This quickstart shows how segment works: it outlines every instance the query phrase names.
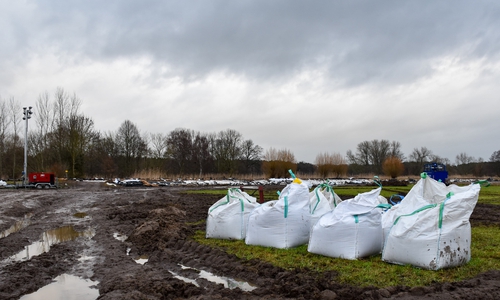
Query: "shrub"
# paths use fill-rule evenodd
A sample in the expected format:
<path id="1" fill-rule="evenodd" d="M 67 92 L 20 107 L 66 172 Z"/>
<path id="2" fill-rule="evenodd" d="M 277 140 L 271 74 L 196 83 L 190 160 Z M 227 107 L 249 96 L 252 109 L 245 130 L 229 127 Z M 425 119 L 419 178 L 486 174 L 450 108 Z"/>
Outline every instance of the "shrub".
<path id="1" fill-rule="evenodd" d="M 401 160 L 394 156 L 390 156 L 392 157 L 387 158 L 383 163 L 382 169 L 384 174 L 391 177 L 393 179 L 397 178 L 399 176 L 404 172 L 404 166 Z"/>
<path id="2" fill-rule="evenodd" d="M 262 172 L 269 178 L 273 178 L 288 177 L 289 175 L 288 170 L 292 170 L 295 174 L 297 167 L 297 163 L 296 165 L 294 154 L 290 151 L 286 149 L 278 150 L 271 147 L 269 150 L 267 150 L 262 163 Z"/>
<path id="3" fill-rule="evenodd" d="M 326 178 L 330 176 L 333 176 L 337 178 L 344 176 L 347 172 L 348 168 L 345 158 L 338 153 L 328 154 L 330 153 L 321 153 L 316 156 L 316 163 L 318 171 L 321 177 Z"/>

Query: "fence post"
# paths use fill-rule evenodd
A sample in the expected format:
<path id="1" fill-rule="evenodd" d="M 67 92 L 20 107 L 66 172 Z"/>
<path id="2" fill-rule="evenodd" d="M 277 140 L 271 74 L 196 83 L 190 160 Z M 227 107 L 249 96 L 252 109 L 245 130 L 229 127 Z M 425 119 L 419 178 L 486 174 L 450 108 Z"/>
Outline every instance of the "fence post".
<path id="1" fill-rule="evenodd" d="M 262 187 L 260 184 L 259 189 L 259 203 L 263 203 L 264 201 L 263 185 Z"/>

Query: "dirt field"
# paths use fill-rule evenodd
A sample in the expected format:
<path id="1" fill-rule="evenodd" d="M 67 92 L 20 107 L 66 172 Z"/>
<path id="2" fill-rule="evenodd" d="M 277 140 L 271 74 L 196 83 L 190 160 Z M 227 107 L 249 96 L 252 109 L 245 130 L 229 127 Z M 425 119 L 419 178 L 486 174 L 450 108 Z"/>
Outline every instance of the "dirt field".
<path id="1" fill-rule="evenodd" d="M 261 261 L 244 261 L 220 251 L 196 243 L 188 238 L 195 230 L 204 229 L 205 224 L 198 221 L 206 219 L 208 208 L 220 197 L 179 194 L 183 188 L 175 187 L 147 188 L 119 188 L 107 187 L 101 183 L 80 183 L 71 188 L 54 190 L 0 190 L 0 299 L 18 299 L 24 295 L 32 293 L 49 284 L 57 277 L 64 274 L 73 275 L 88 280 L 94 292 L 98 289 L 98 299 L 424 299 L 500 299 L 500 270 L 494 270 L 462 282 L 411 288 L 400 286 L 385 288 L 370 287 L 364 288 L 337 284 L 335 271 L 320 274 L 306 270 L 283 270 Z M 472 224 L 482 223 L 500 225 L 500 207 L 479 204 L 471 217 Z M 33 244 L 42 239 L 46 242 L 35 250 Z"/>

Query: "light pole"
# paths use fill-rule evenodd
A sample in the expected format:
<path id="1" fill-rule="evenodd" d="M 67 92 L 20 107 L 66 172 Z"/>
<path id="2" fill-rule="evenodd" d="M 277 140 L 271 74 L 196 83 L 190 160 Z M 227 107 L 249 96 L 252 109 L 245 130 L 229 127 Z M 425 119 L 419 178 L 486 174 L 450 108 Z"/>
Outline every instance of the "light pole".
<path id="1" fill-rule="evenodd" d="M 28 130 L 28 121 L 31 117 L 32 111 L 31 112 L 32 107 L 30 105 L 29 108 L 24 107 L 23 110 L 24 117 L 22 119 L 26 121 L 25 126 L 25 131 L 24 150 L 24 160 L 23 179 L 23 186 L 27 186 L 27 150 Z"/>

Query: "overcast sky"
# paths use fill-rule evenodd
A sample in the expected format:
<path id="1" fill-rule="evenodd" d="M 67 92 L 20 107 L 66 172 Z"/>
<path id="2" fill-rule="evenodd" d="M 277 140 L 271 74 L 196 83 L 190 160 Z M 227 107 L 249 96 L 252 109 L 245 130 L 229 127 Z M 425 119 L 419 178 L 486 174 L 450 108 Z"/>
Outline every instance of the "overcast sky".
<path id="1" fill-rule="evenodd" d="M 264 148 L 289 149 L 298 160 L 314 163 L 316 155 L 324 152 L 345 154 L 363 141 L 378 139 L 400 142 L 407 157 L 414 148 L 427 147 L 435 154 L 454 161 L 457 154 L 464 152 L 473 157 L 488 160 L 493 152 L 500 149 L 500 1 L 316 1 L 270 0 L 228 1 L 100 0 L 0 0 L 0 97 L 5 100 L 13 97 L 24 106 L 34 106 L 41 93 L 53 95 L 58 87 L 82 99 L 82 112 L 94 120 L 96 129 L 102 132 L 116 131 L 125 120 L 130 120 L 144 133 L 168 133 L 177 128 L 185 128 L 208 133 L 234 129 Z"/>

